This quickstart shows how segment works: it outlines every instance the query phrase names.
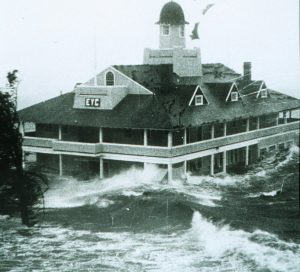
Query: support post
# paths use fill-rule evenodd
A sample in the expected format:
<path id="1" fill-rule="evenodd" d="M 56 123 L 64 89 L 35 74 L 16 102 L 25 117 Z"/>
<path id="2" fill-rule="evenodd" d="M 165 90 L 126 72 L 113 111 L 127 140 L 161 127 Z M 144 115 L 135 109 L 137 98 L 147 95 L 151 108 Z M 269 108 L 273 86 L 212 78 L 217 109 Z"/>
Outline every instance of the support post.
<path id="1" fill-rule="evenodd" d="M 284 124 L 287 124 L 287 113 L 285 110 L 283 113 Z"/>
<path id="2" fill-rule="evenodd" d="M 61 140 L 62 140 L 62 129 L 61 124 L 58 128 L 58 139 Z"/>
<path id="3" fill-rule="evenodd" d="M 170 162 L 168 165 L 168 183 L 170 183 L 173 179 L 173 170 L 172 165 Z"/>
<path id="4" fill-rule="evenodd" d="M 227 173 L 227 151 L 224 151 L 223 154 L 223 172 L 226 173 Z"/>
<path id="5" fill-rule="evenodd" d="M 172 139 L 173 136 L 172 131 L 169 131 L 168 134 L 168 147 L 171 148 L 173 144 L 173 137 Z"/>
<path id="6" fill-rule="evenodd" d="M 62 154 L 59 154 L 59 176 L 62 176 L 63 174 L 63 169 L 62 158 Z"/>
<path id="7" fill-rule="evenodd" d="M 148 134 L 146 129 L 144 129 L 144 146 L 147 146 L 148 144 L 148 138 L 147 134 Z"/>
<path id="8" fill-rule="evenodd" d="M 20 122 L 19 128 L 19 132 L 22 136 L 23 138 L 25 136 L 24 123 L 22 122 Z"/>
<path id="9" fill-rule="evenodd" d="M 103 159 L 101 156 L 99 159 L 99 178 L 102 179 L 104 178 L 104 174 L 103 163 Z"/>
<path id="10" fill-rule="evenodd" d="M 214 157 L 215 157 L 213 153 L 211 156 L 211 158 L 210 171 L 210 175 L 213 176 L 214 174 Z"/>
<path id="11" fill-rule="evenodd" d="M 279 114 L 277 112 L 276 121 L 276 126 L 280 125 L 279 124 Z"/>
<path id="12" fill-rule="evenodd" d="M 251 119 L 247 118 L 246 123 L 246 132 L 249 132 L 250 130 L 250 120 Z"/>
<path id="13" fill-rule="evenodd" d="M 101 126 L 99 129 L 99 143 L 102 144 L 103 142 L 103 130 Z"/>
<path id="14" fill-rule="evenodd" d="M 187 161 L 184 161 L 184 166 L 183 164 L 184 169 L 183 173 L 184 171 L 184 175 L 186 178 L 187 172 Z"/>
<path id="15" fill-rule="evenodd" d="M 185 146 L 187 143 L 187 128 L 184 129 L 183 143 Z"/>
<path id="16" fill-rule="evenodd" d="M 211 139 L 214 139 L 215 137 L 215 126 L 216 125 L 212 124 L 211 129 Z"/>
<path id="17" fill-rule="evenodd" d="M 224 136 L 227 136 L 227 124 L 225 120 L 224 125 Z"/>
<path id="18" fill-rule="evenodd" d="M 246 152 L 245 157 L 245 165 L 248 166 L 249 164 L 249 146 L 246 146 L 246 150 L 245 154 Z"/>
<path id="19" fill-rule="evenodd" d="M 258 131 L 260 128 L 260 119 L 261 118 L 257 117 L 256 128 Z"/>

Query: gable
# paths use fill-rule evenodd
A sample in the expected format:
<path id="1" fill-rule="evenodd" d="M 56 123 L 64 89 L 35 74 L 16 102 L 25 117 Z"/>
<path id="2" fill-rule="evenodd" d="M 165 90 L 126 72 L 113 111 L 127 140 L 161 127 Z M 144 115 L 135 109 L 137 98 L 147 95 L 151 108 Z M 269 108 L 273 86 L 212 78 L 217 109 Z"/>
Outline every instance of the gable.
<path id="1" fill-rule="evenodd" d="M 240 100 L 241 99 L 241 95 L 240 94 L 237 86 L 236 83 L 233 83 L 231 86 L 226 98 L 226 102 L 236 102 Z"/>
<path id="2" fill-rule="evenodd" d="M 96 78 L 97 84 L 95 84 L 95 77 L 84 83 L 84 85 L 95 86 L 93 85 L 102 86 L 107 86 L 106 81 L 106 75 L 111 72 L 114 76 L 114 86 L 126 86 L 128 90 L 128 94 L 152 94 L 152 92 L 120 71 L 114 67 L 110 66 L 98 74 L 97 74 Z"/>
<path id="3" fill-rule="evenodd" d="M 208 100 L 204 94 L 200 86 L 198 85 L 195 90 L 190 100 L 189 105 L 190 106 L 198 106 L 205 105 L 209 104 Z"/>
<path id="4" fill-rule="evenodd" d="M 268 98 L 269 96 L 269 92 L 266 85 L 264 81 L 263 81 L 261 85 L 257 94 L 256 98 Z"/>

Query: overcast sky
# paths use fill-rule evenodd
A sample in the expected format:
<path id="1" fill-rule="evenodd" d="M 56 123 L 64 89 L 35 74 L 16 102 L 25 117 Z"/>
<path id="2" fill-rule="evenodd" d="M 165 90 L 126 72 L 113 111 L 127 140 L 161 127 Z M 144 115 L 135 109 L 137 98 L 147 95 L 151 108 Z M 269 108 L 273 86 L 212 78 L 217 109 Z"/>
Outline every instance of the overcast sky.
<path id="1" fill-rule="evenodd" d="M 158 48 L 158 26 L 154 24 L 158 19 L 161 8 L 168 1 L 162 0 L 16 0 L 0 0 L 0 86 L 5 84 L 7 72 L 17 68 L 20 72 L 21 82 L 19 88 L 19 104 L 20 108 L 33 104 L 72 90 L 76 82 L 85 82 L 94 75 L 95 65 L 95 43 L 97 49 L 96 60 L 98 72 L 112 64 L 141 64 L 143 60 L 143 51 L 145 47 Z M 191 24 L 186 28 L 189 34 L 195 22 L 200 21 L 199 29 L 200 40 L 192 41 L 187 38 L 187 47 L 200 47 L 203 63 L 221 62 L 241 73 L 244 60 L 253 62 L 253 78 L 264 79 L 269 87 L 300 98 L 299 39 L 299 0 L 177 0 L 184 10 L 186 19 Z M 217 3 L 203 17 L 201 11 L 211 2 Z"/>

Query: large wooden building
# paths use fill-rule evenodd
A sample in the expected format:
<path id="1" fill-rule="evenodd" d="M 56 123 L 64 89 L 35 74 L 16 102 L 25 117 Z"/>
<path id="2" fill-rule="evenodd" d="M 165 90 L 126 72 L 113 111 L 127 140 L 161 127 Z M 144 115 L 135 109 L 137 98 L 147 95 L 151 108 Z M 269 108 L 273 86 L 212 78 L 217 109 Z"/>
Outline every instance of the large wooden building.
<path id="1" fill-rule="evenodd" d="M 200 48 L 186 49 L 185 17 L 182 9 L 176 2 L 169 2 L 162 9 L 159 21 L 159 49 L 144 49 L 144 63 L 140 65 L 116 65 L 108 67 L 86 83 L 76 85 L 73 91 L 21 110 L 19 114 L 24 126 L 29 123 L 35 125 L 33 130 L 24 132 L 23 150 L 28 154 L 34 154 L 38 163 L 61 175 L 74 175 L 82 173 L 89 175 L 97 175 L 101 178 L 110 176 L 132 165 L 144 168 L 154 163 L 164 170 L 169 180 L 180 177 L 188 171 L 195 174 L 203 175 L 221 173 L 236 165 L 246 165 L 257 160 L 262 153 L 295 144 L 299 144 L 299 100 L 270 89 L 263 80 L 251 80 L 251 62 L 244 63 L 244 75 L 239 74 L 222 64 L 201 64 Z"/>

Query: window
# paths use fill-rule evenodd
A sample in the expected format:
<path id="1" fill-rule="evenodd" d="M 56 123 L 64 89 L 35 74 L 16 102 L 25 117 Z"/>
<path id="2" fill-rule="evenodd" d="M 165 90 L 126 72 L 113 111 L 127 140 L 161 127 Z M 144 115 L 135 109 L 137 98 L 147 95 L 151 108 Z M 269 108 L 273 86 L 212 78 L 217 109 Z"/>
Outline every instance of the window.
<path id="1" fill-rule="evenodd" d="M 180 25 L 179 31 L 179 35 L 181 38 L 185 37 L 185 26 L 184 25 Z"/>
<path id="2" fill-rule="evenodd" d="M 264 89 L 262 90 L 261 91 L 261 97 L 263 98 L 267 98 L 267 91 L 268 90 Z"/>
<path id="3" fill-rule="evenodd" d="M 203 95 L 196 95 L 195 98 L 195 103 L 196 107 L 198 105 L 203 105 Z"/>
<path id="4" fill-rule="evenodd" d="M 238 93 L 236 92 L 232 92 L 231 95 L 231 101 L 238 101 Z"/>
<path id="5" fill-rule="evenodd" d="M 124 132 L 124 136 L 127 138 L 131 138 L 132 136 L 132 130 L 130 129 L 125 129 Z"/>
<path id="6" fill-rule="evenodd" d="M 109 72 L 106 73 L 106 84 L 107 86 L 111 86 L 115 85 L 114 82 L 115 84 L 114 79 L 114 75 L 113 73 L 109 71 Z"/>
<path id="7" fill-rule="evenodd" d="M 162 25 L 161 32 L 161 33 L 163 36 L 167 36 L 170 35 L 170 25 Z"/>
<path id="8" fill-rule="evenodd" d="M 200 158 L 196 160 L 196 169 L 201 169 L 202 167 L 202 158 Z"/>

